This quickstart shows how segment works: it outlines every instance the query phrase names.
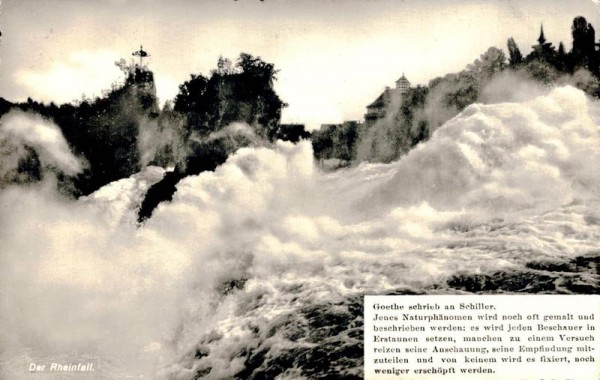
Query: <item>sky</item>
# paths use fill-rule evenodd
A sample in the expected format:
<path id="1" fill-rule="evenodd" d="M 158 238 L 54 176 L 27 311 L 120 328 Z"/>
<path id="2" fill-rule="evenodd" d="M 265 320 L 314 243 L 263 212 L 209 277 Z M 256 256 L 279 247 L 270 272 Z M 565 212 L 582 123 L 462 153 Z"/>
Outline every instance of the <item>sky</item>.
<path id="1" fill-rule="evenodd" d="M 283 123 L 305 123 L 310 130 L 323 124 L 362 119 L 367 105 L 404 73 L 413 85 L 426 85 L 432 78 L 461 70 L 493 45 L 506 51 L 506 39 L 514 37 L 523 54 L 527 54 L 538 37 L 541 22 L 548 40 L 556 46 L 563 40 L 567 49 L 571 48 L 571 25 L 574 17 L 583 16 L 600 31 L 600 6 L 597 0 L 521 0 L 463 1 L 455 0 L 363 0 L 111 0 L 0 0 L 0 96 L 12 101 L 26 100 L 27 96 L 40 101 L 61 103 L 99 95 L 113 83 L 123 81 L 123 75 L 113 63 L 121 58 L 130 59 L 141 44 L 151 56 L 147 63 L 155 75 L 158 95 L 161 102 L 174 98 L 181 83 L 193 73 L 208 75 L 221 55 L 234 60 L 243 52 L 259 56 L 279 69 L 276 91 L 289 106 L 283 112 Z"/>

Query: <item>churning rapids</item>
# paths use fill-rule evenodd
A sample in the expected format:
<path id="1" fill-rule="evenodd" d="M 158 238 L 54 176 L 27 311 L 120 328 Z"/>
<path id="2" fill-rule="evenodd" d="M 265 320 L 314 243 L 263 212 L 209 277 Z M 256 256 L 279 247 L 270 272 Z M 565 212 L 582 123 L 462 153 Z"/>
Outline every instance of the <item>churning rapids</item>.
<path id="1" fill-rule="evenodd" d="M 54 193 L 51 182 L 28 188 L 9 187 L 0 192 L 0 272 L 1 378 L 27 378 L 25 363 L 70 358 L 92 358 L 98 365 L 97 378 L 218 379 L 313 378 L 362 378 L 362 298 L 363 294 L 534 293 L 598 293 L 600 252 L 600 105 L 572 87 L 562 87 L 525 102 L 473 105 L 438 129 L 431 139 L 392 164 L 368 164 L 324 174 L 313 162 L 310 142 L 279 143 L 273 148 L 242 148 L 216 171 L 182 179 L 172 202 L 161 204 L 145 225 L 137 228 L 135 210 L 150 185 L 162 178 L 163 168 L 149 167 L 137 175 L 110 184 L 91 195 L 73 202 Z"/>

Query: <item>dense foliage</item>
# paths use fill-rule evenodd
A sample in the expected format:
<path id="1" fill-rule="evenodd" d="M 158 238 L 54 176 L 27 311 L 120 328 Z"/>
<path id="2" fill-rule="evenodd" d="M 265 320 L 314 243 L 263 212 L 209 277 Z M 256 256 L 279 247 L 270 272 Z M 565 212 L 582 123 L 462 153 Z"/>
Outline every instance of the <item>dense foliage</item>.
<path id="1" fill-rule="evenodd" d="M 276 71 L 273 64 L 263 62 L 261 59 L 242 52 L 238 61 L 232 70 L 230 61 L 222 58 L 218 61 L 218 69 L 212 72 L 210 78 L 200 75 L 191 75 L 191 78 L 180 86 L 180 91 L 175 99 L 174 110 L 186 115 L 189 133 L 195 132 L 204 137 L 213 132 L 221 129 L 233 122 L 243 122 L 256 127 L 255 132 L 264 138 L 272 138 L 279 123 L 281 115 L 281 110 L 285 105 L 273 90 L 273 83 L 276 78 Z"/>

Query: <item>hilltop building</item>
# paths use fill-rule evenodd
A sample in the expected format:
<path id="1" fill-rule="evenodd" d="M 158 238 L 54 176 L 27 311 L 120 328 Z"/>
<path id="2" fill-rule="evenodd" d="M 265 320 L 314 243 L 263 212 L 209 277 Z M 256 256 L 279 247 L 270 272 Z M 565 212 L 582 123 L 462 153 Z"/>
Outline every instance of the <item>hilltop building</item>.
<path id="1" fill-rule="evenodd" d="M 406 93 L 410 88 L 410 83 L 407 79 L 403 73 L 401 78 L 399 78 L 396 82 L 396 88 L 399 93 L 402 94 Z"/>
<path id="2" fill-rule="evenodd" d="M 400 103 L 404 94 L 410 89 L 410 83 L 403 73 L 401 77 L 395 82 L 396 86 L 393 90 L 388 86 L 381 95 L 373 102 L 367 106 L 367 112 L 365 115 L 365 127 L 370 127 L 376 123 L 376 121 L 385 117 L 388 107 L 396 100 Z"/>
<path id="3" fill-rule="evenodd" d="M 544 34 L 543 25 L 541 25 L 540 31 L 540 35 L 538 39 L 538 44 L 532 46 L 532 51 L 531 56 L 535 58 L 542 58 L 547 59 L 553 56 L 555 52 L 554 48 L 550 42 L 546 42 L 546 39 Z"/>

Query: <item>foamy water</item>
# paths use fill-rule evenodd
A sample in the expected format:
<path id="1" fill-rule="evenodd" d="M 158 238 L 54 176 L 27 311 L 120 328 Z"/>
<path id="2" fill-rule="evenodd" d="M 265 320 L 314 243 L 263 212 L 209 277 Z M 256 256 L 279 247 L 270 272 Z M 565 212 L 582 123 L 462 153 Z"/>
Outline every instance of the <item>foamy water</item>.
<path id="1" fill-rule="evenodd" d="M 275 148 L 242 148 L 217 170 L 182 179 L 171 203 L 162 203 L 142 228 L 135 227 L 135 209 L 149 185 L 159 180 L 163 169 L 149 168 L 136 176 L 113 183 L 84 199 L 68 201 L 53 193 L 51 183 L 29 188 L 7 188 L 0 195 L 1 280 L 2 370 L 12 378 L 27 378 L 23 365 L 32 358 L 88 354 L 100 361 L 98 378 L 124 378 L 130 374 L 147 378 L 192 379 L 199 373 L 209 379 L 236 378 L 313 378 L 326 373 L 360 378 L 362 361 L 362 295 L 380 293 L 442 293 L 485 290 L 504 291 L 495 278 L 534 269 L 548 291 L 573 291 L 597 282 L 597 277 L 587 272 L 555 279 L 552 270 L 531 263 L 562 262 L 597 252 L 600 235 L 599 189 L 600 181 L 600 106 L 572 87 L 562 87 L 527 102 L 486 105 L 474 105 L 436 131 L 432 138 L 392 164 L 367 164 L 326 174 L 314 166 L 310 143 L 278 143 Z"/>

